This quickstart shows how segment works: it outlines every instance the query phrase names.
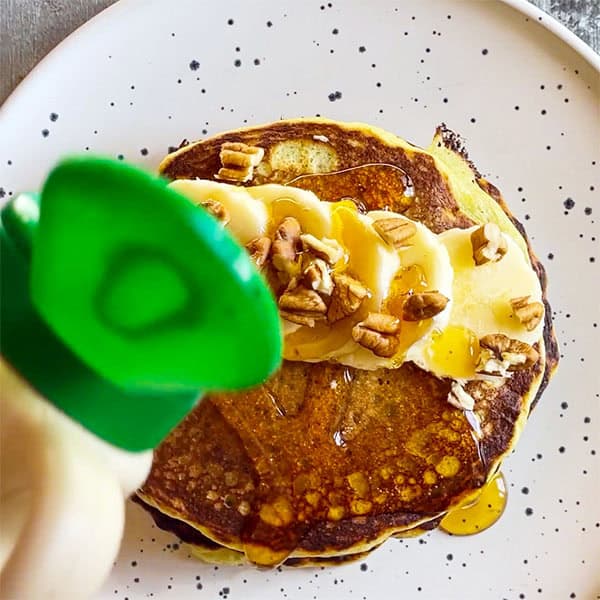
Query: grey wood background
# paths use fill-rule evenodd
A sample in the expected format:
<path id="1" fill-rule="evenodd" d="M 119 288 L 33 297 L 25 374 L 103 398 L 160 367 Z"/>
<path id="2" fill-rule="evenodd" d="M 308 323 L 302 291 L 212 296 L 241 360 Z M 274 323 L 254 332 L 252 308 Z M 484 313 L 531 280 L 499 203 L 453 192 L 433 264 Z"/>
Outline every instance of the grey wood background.
<path id="1" fill-rule="evenodd" d="M 114 3 L 115 0 L 0 0 L 0 105 L 31 69 L 57 44 L 71 32 L 104 8 Z M 534 4 L 553 15 L 592 47 L 596 52 L 600 52 L 600 0 L 530 0 Z"/>

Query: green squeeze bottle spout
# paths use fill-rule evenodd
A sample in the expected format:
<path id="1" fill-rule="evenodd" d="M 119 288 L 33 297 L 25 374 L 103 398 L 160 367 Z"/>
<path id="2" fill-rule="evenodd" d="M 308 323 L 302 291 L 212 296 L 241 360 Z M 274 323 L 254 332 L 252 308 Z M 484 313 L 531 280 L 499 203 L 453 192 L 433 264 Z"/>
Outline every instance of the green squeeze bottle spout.
<path id="1" fill-rule="evenodd" d="M 118 549 L 123 526 L 123 499 L 144 481 L 151 464 L 151 451 L 194 406 L 203 391 L 245 388 L 265 380 L 280 365 L 282 341 L 276 302 L 245 251 L 216 219 L 167 186 L 165 181 L 126 164 L 106 159 L 73 158 L 62 161 L 49 175 L 40 194 L 21 194 L 4 207 L 1 214 L 0 380 L 1 506 L 4 521 L 8 515 L 13 526 L 0 530 L 0 597 L 87 597 L 102 583 Z M 93 544 L 95 550 L 82 560 L 80 546 Z M 68 568 L 76 560 L 81 569 Z"/>

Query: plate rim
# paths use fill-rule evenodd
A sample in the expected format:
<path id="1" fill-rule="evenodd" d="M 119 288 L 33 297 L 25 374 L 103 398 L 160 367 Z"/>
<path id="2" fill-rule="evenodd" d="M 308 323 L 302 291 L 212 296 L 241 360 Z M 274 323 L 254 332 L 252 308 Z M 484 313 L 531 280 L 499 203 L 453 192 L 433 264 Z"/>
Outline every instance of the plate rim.
<path id="1" fill-rule="evenodd" d="M 105 8 L 73 31 L 44 56 L 30 71 L 9 95 L 0 107 L 0 124 L 4 117 L 27 91 L 29 87 L 36 78 L 67 46 L 73 43 L 90 28 L 96 27 L 106 19 L 123 10 L 129 10 L 133 5 L 149 6 L 148 0 L 117 0 L 117 2 Z M 532 19 L 539 25 L 545 28 L 559 40 L 571 48 L 582 58 L 600 75 L 600 56 L 585 42 L 554 17 L 526 0 L 495 0 Z M 151 0 L 154 2 L 163 0 Z"/>

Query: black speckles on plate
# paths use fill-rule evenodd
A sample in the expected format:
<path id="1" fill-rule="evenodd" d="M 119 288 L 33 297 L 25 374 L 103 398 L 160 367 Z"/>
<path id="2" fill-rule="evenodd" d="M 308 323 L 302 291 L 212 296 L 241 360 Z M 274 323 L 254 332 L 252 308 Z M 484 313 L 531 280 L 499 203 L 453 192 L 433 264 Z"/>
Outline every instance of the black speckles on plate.
<path id="1" fill-rule="evenodd" d="M 185 136 L 194 140 L 222 130 L 300 114 L 367 121 L 393 131 L 420 145 L 429 144 L 428 134 L 441 119 L 467 135 L 473 159 L 503 193 L 508 204 L 527 225 L 548 271 L 550 291 L 565 359 L 533 417 L 538 432 L 525 430 L 523 444 L 544 453 L 545 461 L 519 445 L 510 465 L 514 472 L 506 475 L 514 486 L 506 519 L 495 532 L 513 548 L 526 535 L 527 554 L 506 555 L 483 537 L 448 541 L 436 535 L 420 540 L 391 541 L 364 562 L 336 570 L 301 571 L 261 572 L 223 568 L 219 571 L 187 559 L 188 547 L 176 549 L 173 539 L 143 523 L 145 541 L 126 541 L 117 569 L 118 585 L 107 590 L 115 598 L 179 597 L 223 598 L 227 586 L 230 598 L 251 597 L 303 599 L 339 597 L 369 600 L 386 597 L 391 581 L 398 581 L 398 593 L 427 598 L 459 597 L 461 589 L 488 565 L 501 559 L 508 575 L 505 588 L 488 591 L 490 584 L 479 586 L 481 599 L 549 597 L 568 598 L 571 591 L 583 598 L 591 567 L 582 568 L 583 550 L 598 530 L 598 518 L 589 521 L 590 503 L 580 490 L 589 490 L 598 474 L 596 400 L 591 390 L 579 393 L 579 387 L 595 364 L 587 349 L 598 332 L 598 320 L 577 297 L 600 262 L 596 237 L 599 180 L 598 151 L 584 153 L 581 144 L 593 126 L 585 97 L 590 72 L 551 35 L 518 36 L 539 24 L 515 20 L 515 28 L 508 27 L 513 9 L 504 8 L 501 28 L 487 3 L 463 3 L 453 15 L 430 9 L 431 3 L 383 2 L 377 5 L 307 0 L 287 7 L 270 0 L 263 3 L 219 3 L 196 19 L 182 18 L 175 10 L 165 13 L 154 40 L 121 40 L 117 22 L 107 45 L 99 50 L 102 68 L 126 73 L 97 87 L 94 102 L 72 111 L 66 91 L 54 90 L 49 106 L 40 106 L 38 115 L 27 115 L 42 154 L 65 149 L 74 134 L 74 150 L 86 148 L 152 167 Z M 30 189 L 28 180 L 13 182 L 28 167 L 19 150 L 9 149 L 14 167 L 1 155 L 3 189 Z M 551 574 L 567 539 L 575 541 L 557 562 L 573 573 L 571 583 L 552 580 Z M 435 558 L 446 571 L 435 582 L 424 578 L 421 567 Z M 307 55 L 314 61 L 316 77 L 306 73 L 289 57 Z M 566 480 L 560 489 L 564 504 L 548 493 L 548 477 Z M 537 49 L 534 72 L 521 51 L 525 46 Z M 578 381 L 577 397 L 569 394 L 565 381 Z M 525 532 L 512 530 L 510 519 L 528 527 Z M 82 110 L 86 115 L 98 111 L 94 116 L 74 126 Z M 571 207 L 562 204 L 568 196 L 577 202 Z M 142 3 L 139 20 L 152 3 Z M 456 39 L 462 44 L 458 68 Z M 135 44 L 131 57 L 121 50 Z M 49 131 L 47 141 L 39 135 L 43 127 Z M 92 73 L 83 75 L 82 84 L 92 80 Z M 504 73 L 500 90 L 496 73 Z M 132 559 L 140 561 L 136 568 L 129 569 Z M 526 507 L 536 511 L 527 520 Z M 351 12 L 361 6 L 358 20 Z M 569 410 L 560 403 L 569 397 Z M 580 493 L 582 505 L 574 505 Z"/>

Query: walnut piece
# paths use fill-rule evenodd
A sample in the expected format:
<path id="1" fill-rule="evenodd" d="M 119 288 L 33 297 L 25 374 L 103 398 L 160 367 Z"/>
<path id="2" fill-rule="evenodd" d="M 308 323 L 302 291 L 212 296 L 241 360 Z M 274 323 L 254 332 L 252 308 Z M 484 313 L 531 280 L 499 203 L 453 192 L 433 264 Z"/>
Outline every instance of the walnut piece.
<path id="1" fill-rule="evenodd" d="M 463 387 L 461 383 L 457 381 L 453 381 L 447 399 L 449 403 L 459 409 L 472 411 L 474 407 L 474 399 Z"/>
<path id="2" fill-rule="evenodd" d="M 529 302 L 530 296 L 524 296 L 511 299 L 510 301 L 514 314 L 527 331 L 533 331 L 542 320 L 544 313 L 544 307 L 542 303 L 538 302 Z"/>
<path id="3" fill-rule="evenodd" d="M 242 183 L 250 181 L 253 176 L 253 170 L 261 161 L 264 155 L 264 149 L 238 142 L 225 142 L 221 147 L 220 154 L 220 158 L 222 166 L 215 176 L 218 179 Z"/>
<path id="4" fill-rule="evenodd" d="M 414 236 L 417 230 L 416 225 L 410 221 L 395 217 L 397 218 L 384 218 L 376 220 L 373 224 L 375 230 L 384 240 L 395 248 L 400 248 L 406 245 L 407 240 Z"/>
<path id="5" fill-rule="evenodd" d="M 312 261 L 305 269 L 302 276 L 304 285 L 308 288 L 316 291 L 327 296 L 330 296 L 334 288 L 334 283 L 326 263 L 323 259 L 317 258 Z"/>
<path id="6" fill-rule="evenodd" d="M 295 274 L 298 267 L 297 262 L 297 258 L 300 246 L 300 240 L 301 228 L 299 223 L 294 217 L 286 217 L 280 223 L 275 233 L 271 249 L 271 259 L 273 266 L 276 270 L 290 274 Z"/>
<path id="7" fill-rule="evenodd" d="M 271 247 L 271 240 L 267 237 L 257 237 L 246 244 L 246 249 L 250 255 L 250 257 L 254 262 L 258 268 L 261 268 L 265 263 L 268 257 Z"/>
<path id="8" fill-rule="evenodd" d="M 222 203 L 217 201 L 211 200 L 205 200 L 200 203 L 200 207 L 201 206 L 224 225 L 227 225 L 230 221 L 230 217 L 229 213 Z"/>
<path id="9" fill-rule="evenodd" d="M 402 316 L 403 320 L 408 321 L 418 321 L 431 318 L 444 310 L 449 302 L 448 298 L 436 291 L 430 291 L 428 292 L 418 293 L 408 296 L 403 305 Z"/>
<path id="10" fill-rule="evenodd" d="M 336 240 L 332 239 L 324 238 L 320 240 L 311 234 L 301 234 L 301 239 L 304 250 L 327 262 L 330 265 L 334 265 L 342 258 L 344 253 L 342 248 Z"/>
<path id="11" fill-rule="evenodd" d="M 331 301 L 327 315 L 329 322 L 333 323 L 342 319 L 356 312 L 366 297 L 370 295 L 369 290 L 359 281 L 345 274 L 333 274 L 334 288 L 331 297 Z"/>
<path id="12" fill-rule="evenodd" d="M 327 311 L 327 306 L 321 297 L 317 292 L 295 284 L 294 281 L 280 297 L 278 303 L 281 310 L 280 313 L 283 318 L 289 321 L 310 327 L 314 327 L 317 320 L 325 320 L 325 315 Z"/>
<path id="13" fill-rule="evenodd" d="M 499 227 L 494 223 L 487 223 L 471 233 L 471 241 L 473 252 L 473 257 L 476 265 L 481 265 L 491 261 L 494 262 L 499 261 L 506 253 L 508 249 L 506 240 L 503 235 Z"/>
<path id="14" fill-rule="evenodd" d="M 352 332 L 352 336 L 355 342 L 364 347 L 372 351 L 376 356 L 383 357 L 390 357 L 394 355 L 399 345 L 399 339 L 396 334 L 400 332 L 400 320 L 393 316 L 381 313 L 369 313 L 366 319 L 353 327 Z"/>
<path id="15" fill-rule="evenodd" d="M 480 354 L 476 368 L 476 372 L 492 375 L 508 376 L 510 372 L 529 368 L 535 364 L 539 358 L 539 354 L 532 346 L 519 340 L 513 339 L 503 334 L 498 334 L 485 335 L 479 340 L 480 350 Z"/>

